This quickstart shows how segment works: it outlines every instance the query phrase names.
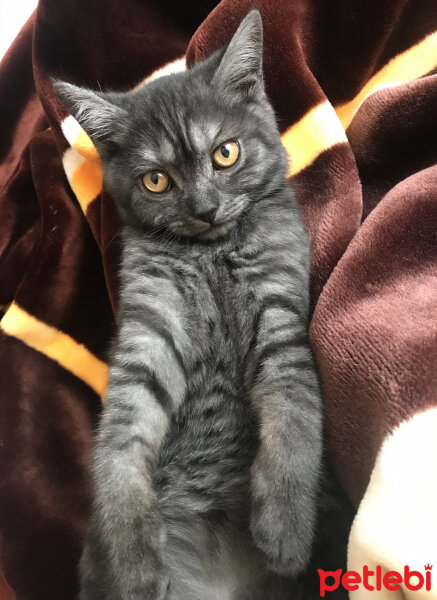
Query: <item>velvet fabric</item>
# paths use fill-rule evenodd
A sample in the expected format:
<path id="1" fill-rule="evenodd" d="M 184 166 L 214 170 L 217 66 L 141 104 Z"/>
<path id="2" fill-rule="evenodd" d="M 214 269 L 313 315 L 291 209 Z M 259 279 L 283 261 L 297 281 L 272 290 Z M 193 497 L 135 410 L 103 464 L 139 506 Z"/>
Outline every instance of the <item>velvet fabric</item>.
<path id="1" fill-rule="evenodd" d="M 267 0 L 177 1 L 173 0 L 42 1 L 0 64 L 0 306 L 5 316 L 0 323 L 0 574 L 0 600 L 73 600 L 77 595 L 77 563 L 90 502 L 87 462 L 102 400 L 86 369 L 105 367 L 117 304 L 118 221 L 112 202 L 103 189 L 83 210 L 65 175 L 65 153 L 70 147 L 60 128 L 67 115 L 55 98 L 49 78 L 54 77 L 98 89 L 131 89 L 159 67 L 186 54 L 188 65 L 203 58 L 229 40 L 243 16 L 255 4 L 263 16 L 266 83 L 290 157 L 290 179 L 296 188 L 312 243 L 312 305 L 311 340 L 321 376 L 325 407 L 328 451 L 338 477 L 357 507 L 365 491 L 382 441 L 395 426 L 417 412 L 437 404 L 437 42 L 437 13 L 434 0 Z"/>

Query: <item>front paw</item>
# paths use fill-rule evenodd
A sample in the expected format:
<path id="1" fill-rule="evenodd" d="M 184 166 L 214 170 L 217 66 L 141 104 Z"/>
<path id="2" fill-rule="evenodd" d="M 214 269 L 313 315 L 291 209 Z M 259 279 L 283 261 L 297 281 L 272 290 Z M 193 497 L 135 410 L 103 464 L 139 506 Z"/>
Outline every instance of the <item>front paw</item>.
<path id="1" fill-rule="evenodd" d="M 166 542 L 166 533 L 156 506 L 149 505 L 146 519 L 143 514 L 141 519 L 132 520 L 133 527 L 119 525 L 111 537 L 105 538 L 99 515 L 95 513 L 90 519 L 80 564 L 80 575 L 81 583 L 80 600 L 169 600 L 169 575 L 162 554 L 162 549 Z"/>
<path id="2" fill-rule="evenodd" d="M 85 545 L 80 564 L 81 584 L 79 600 L 169 600 L 169 577 L 166 570 L 162 565 L 161 560 L 145 561 L 137 572 L 124 573 L 123 579 L 110 569 L 107 552 L 104 551 L 102 543 L 97 545 L 94 539 L 92 544 L 89 536 Z M 112 590 L 108 597 L 108 589 Z"/>
<path id="3" fill-rule="evenodd" d="M 116 587 L 112 588 L 114 593 L 111 599 L 122 600 L 168 600 L 170 587 L 168 573 L 163 569 L 157 570 L 144 566 L 144 570 L 134 583 L 134 581 L 124 583 L 120 580 L 116 582 Z"/>
<path id="4" fill-rule="evenodd" d="M 139 551 L 142 558 L 142 566 L 138 565 L 137 569 L 131 573 L 132 577 L 129 584 L 123 589 L 122 600 L 168 600 L 169 596 L 170 582 L 168 569 L 162 560 L 161 551 L 159 547 L 154 548 L 149 546 L 146 551 Z M 119 584 L 123 581 L 120 577 Z"/>
<path id="5" fill-rule="evenodd" d="M 255 543 L 265 556 L 269 567 L 274 571 L 282 575 L 295 576 L 302 572 L 308 565 L 311 554 L 315 521 L 315 503 L 303 495 L 299 496 L 299 491 L 295 483 L 271 472 L 266 476 L 265 471 L 254 466 L 252 473 L 252 500 L 250 525 L 253 538 Z"/>
<path id="6" fill-rule="evenodd" d="M 162 569 L 160 572 L 154 573 L 150 580 L 144 589 L 139 592 L 138 600 L 167 600 L 169 592 L 169 578 L 167 574 Z M 136 595 L 134 598 L 136 599 Z"/>

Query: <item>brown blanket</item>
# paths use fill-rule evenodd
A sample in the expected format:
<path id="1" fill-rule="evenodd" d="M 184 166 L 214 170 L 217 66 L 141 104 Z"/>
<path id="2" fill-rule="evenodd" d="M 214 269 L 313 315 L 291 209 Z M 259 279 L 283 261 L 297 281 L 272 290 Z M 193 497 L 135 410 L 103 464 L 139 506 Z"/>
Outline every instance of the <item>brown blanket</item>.
<path id="1" fill-rule="evenodd" d="M 320 371 L 326 409 L 328 447 L 336 472 L 359 511 L 349 542 L 350 565 L 357 568 L 378 559 L 391 568 L 417 560 L 416 569 L 437 558 L 437 516 L 428 507 L 437 505 L 436 475 L 437 399 L 437 14 L 434 0 L 257 0 L 265 28 L 265 78 L 290 158 L 290 176 L 297 190 L 312 241 L 312 342 Z M 246 0 L 199 1 L 108 0 L 104 2 L 42 0 L 0 66 L 0 305 L 4 314 L 0 324 L 0 575 L 0 600 L 15 595 L 16 600 L 72 600 L 77 594 L 76 567 L 89 504 L 87 458 L 106 383 L 108 346 L 113 330 L 117 296 L 118 222 L 110 199 L 101 188 L 101 172 L 97 154 L 52 94 L 50 76 L 101 89 L 130 89 L 167 63 L 184 56 L 188 43 L 187 62 L 199 60 L 227 41 L 253 2 Z M 404 526 L 405 550 L 394 544 L 396 527 Z M 374 523 L 389 523 L 384 534 L 371 536 Z M 404 525 L 413 514 L 415 527 Z M 423 497 L 433 501 L 424 507 Z"/>

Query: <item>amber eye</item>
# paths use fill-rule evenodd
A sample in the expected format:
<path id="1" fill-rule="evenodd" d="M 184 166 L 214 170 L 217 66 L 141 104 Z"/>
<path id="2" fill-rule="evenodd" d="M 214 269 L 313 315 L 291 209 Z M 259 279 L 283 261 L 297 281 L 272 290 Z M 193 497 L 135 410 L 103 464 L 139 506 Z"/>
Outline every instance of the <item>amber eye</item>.
<path id="1" fill-rule="evenodd" d="M 164 192 L 168 190 L 170 186 L 170 178 L 166 173 L 159 171 L 152 170 L 147 172 L 142 179 L 144 186 L 150 191 L 156 193 L 160 193 Z"/>
<path id="2" fill-rule="evenodd" d="M 221 168 L 226 168 L 232 166 L 237 160 L 239 156 L 240 151 L 239 144 L 235 141 L 229 141 L 224 143 L 217 147 L 212 156 L 213 161 L 215 165 Z"/>

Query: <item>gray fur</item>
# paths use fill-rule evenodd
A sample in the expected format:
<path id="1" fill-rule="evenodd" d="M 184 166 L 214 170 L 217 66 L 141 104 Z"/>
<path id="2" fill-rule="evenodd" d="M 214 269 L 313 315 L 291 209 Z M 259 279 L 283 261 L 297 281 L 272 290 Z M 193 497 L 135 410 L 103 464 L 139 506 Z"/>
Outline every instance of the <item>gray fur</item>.
<path id="1" fill-rule="evenodd" d="M 227 48 L 183 73 L 161 78 L 131 93 L 95 93 L 60 82 L 54 84 L 57 95 L 91 136 L 102 157 L 105 185 L 124 219 L 122 286 L 108 392 L 98 431 L 93 463 L 95 502 L 81 562 L 82 600 L 245 600 L 290 598 L 282 576 L 294 576 L 306 569 L 313 541 L 322 442 L 320 393 L 307 333 L 309 314 L 309 246 L 293 191 L 286 181 L 287 159 L 262 82 L 262 26 L 258 11 L 250 12 Z M 242 152 L 233 168 L 214 170 L 210 156 L 221 142 L 237 138 Z M 143 187 L 141 176 L 152 167 L 166 170 L 176 183 L 168 192 L 154 196 Z M 213 206 L 218 211 L 212 225 L 193 216 Z"/>

